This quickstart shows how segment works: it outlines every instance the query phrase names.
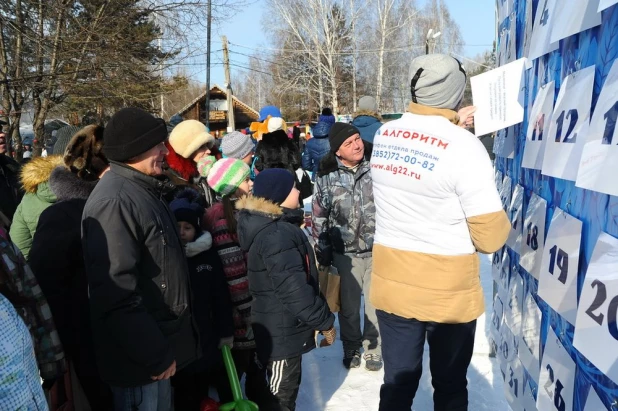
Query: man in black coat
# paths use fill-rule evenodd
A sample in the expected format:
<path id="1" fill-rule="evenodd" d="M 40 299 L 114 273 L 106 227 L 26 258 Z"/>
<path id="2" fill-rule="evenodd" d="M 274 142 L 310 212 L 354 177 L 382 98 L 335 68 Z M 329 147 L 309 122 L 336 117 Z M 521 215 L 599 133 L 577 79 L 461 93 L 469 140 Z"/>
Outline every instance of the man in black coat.
<path id="1" fill-rule="evenodd" d="M 266 169 L 256 177 L 253 188 L 253 196 L 245 197 L 237 201 L 239 211 L 238 228 L 239 244 L 248 253 L 247 259 L 249 286 L 253 298 L 252 309 L 252 325 L 257 346 L 258 359 L 267 365 L 267 375 L 271 392 L 278 401 L 279 410 L 294 411 L 301 378 L 301 359 L 303 354 L 315 348 L 314 332 L 322 331 L 329 346 L 335 340 L 334 317 L 319 291 L 317 267 L 313 251 L 304 232 L 299 227 L 303 220 L 303 213 L 299 207 L 299 191 L 294 187 L 295 178 L 284 169 Z"/>
<path id="2" fill-rule="evenodd" d="M 7 123 L 0 120 L 0 211 L 7 219 L 12 220 L 15 211 L 21 200 L 23 193 L 21 190 L 19 180 L 19 171 L 20 165 L 14 160 L 7 155 L 8 147 L 6 133 L 3 128 Z"/>
<path id="3" fill-rule="evenodd" d="M 93 334 L 97 363 L 101 378 L 112 387 L 116 411 L 142 410 L 171 410 L 171 393 L 170 376 L 198 358 L 199 352 L 197 330 L 192 320 L 188 269 L 174 216 L 162 198 L 166 190 L 174 188 L 161 174 L 164 158 L 168 151 L 163 143 L 168 136 L 165 122 L 137 108 L 125 108 L 116 113 L 107 124 L 104 133 L 104 153 L 110 161 L 110 169 L 101 179 L 87 201 L 82 218 L 82 243 L 88 281 Z"/>

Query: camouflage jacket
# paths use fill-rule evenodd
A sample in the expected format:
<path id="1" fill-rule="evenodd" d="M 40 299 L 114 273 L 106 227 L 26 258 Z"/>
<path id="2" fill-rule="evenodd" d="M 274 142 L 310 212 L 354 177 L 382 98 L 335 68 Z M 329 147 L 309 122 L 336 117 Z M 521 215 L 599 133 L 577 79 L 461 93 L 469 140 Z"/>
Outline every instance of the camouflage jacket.
<path id="1" fill-rule="evenodd" d="M 335 252 L 340 253 L 364 253 L 372 250 L 375 227 L 375 210 L 369 161 L 364 159 L 355 171 L 346 167 L 330 152 L 320 164 L 318 175 L 315 183 L 312 208 L 312 234 L 316 241 L 323 232 L 327 234 Z"/>

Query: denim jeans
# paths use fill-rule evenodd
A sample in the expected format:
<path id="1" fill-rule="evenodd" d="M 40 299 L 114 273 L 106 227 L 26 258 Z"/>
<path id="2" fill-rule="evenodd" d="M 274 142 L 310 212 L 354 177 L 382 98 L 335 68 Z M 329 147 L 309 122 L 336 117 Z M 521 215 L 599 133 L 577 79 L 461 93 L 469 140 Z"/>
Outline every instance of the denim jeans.
<path id="1" fill-rule="evenodd" d="M 143 386 L 127 388 L 121 387 L 112 387 L 114 402 L 114 411 L 172 411 L 172 397 L 170 380 L 168 379 L 151 383 Z"/>

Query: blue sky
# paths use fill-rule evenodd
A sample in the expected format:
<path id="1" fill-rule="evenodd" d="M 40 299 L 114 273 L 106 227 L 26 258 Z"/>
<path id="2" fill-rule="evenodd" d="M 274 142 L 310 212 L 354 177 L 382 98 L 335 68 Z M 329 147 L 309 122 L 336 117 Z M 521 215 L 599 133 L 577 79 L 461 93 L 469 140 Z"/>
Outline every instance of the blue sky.
<path id="1" fill-rule="evenodd" d="M 221 65 L 222 57 L 220 37 L 226 34 L 230 43 L 255 48 L 260 46 L 269 47 L 266 37 L 262 31 L 262 20 L 268 17 L 264 0 L 258 0 L 225 22 L 213 27 L 211 60 L 214 64 L 211 70 L 211 83 L 223 85 L 224 81 L 224 73 Z M 495 0 L 442 0 L 449 7 L 452 17 L 459 25 L 465 41 L 467 45 L 464 50 L 466 56 L 471 57 L 489 48 L 495 38 Z M 233 52 L 252 54 L 251 49 L 230 45 L 231 53 L 230 57 L 232 64 L 246 65 L 248 57 Z M 194 79 L 205 83 L 205 70 L 201 67 L 192 71 Z M 417 4 L 422 5 L 425 0 L 419 0 Z M 237 68 L 232 67 L 232 75 Z M 267 51 L 263 56 L 267 59 Z"/>

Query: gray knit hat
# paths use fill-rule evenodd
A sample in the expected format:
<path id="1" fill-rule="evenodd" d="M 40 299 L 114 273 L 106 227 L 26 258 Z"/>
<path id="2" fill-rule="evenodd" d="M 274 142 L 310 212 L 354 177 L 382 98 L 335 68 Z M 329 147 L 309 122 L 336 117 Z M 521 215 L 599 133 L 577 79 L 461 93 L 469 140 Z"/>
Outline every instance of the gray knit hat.
<path id="1" fill-rule="evenodd" d="M 455 109 L 463 99 L 466 83 L 467 76 L 465 71 L 460 62 L 451 56 L 440 54 L 431 54 L 417 57 L 412 61 L 409 72 L 409 78 L 413 102 L 423 105 L 436 108 Z"/>
<path id="2" fill-rule="evenodd" d="M 233 131 L 223 137 L 220 148 L 222 153 L 225 157 L 239 159 L 241 160 L 254 151 L 254 144 L 249 136 L 237 131 Z"/>
<path id="3" fill-rule="evenodd" d="M 376 99 L 370 96 L 364 96 L 359 99 L 358 106 L 358 110 L 377 112 L 378 109 Z"/>
<path id="4" fill-rule="evenodd" d="M 80 127 L 68 125 L 57 130 L 56 135 L 56 141 L 53 148 L 53 155 L 59 155 L 64 156 L 67 147 L 73 135 L 80 131 Z"/>

